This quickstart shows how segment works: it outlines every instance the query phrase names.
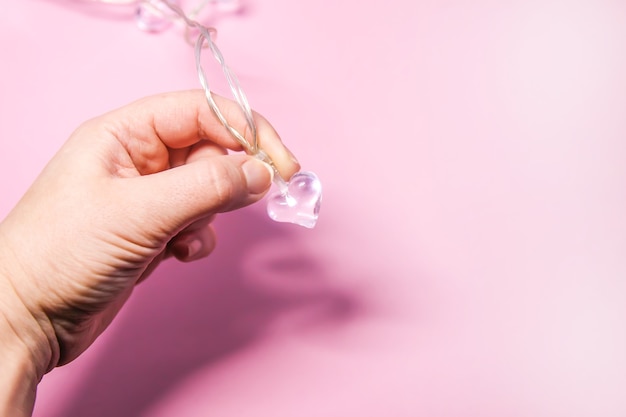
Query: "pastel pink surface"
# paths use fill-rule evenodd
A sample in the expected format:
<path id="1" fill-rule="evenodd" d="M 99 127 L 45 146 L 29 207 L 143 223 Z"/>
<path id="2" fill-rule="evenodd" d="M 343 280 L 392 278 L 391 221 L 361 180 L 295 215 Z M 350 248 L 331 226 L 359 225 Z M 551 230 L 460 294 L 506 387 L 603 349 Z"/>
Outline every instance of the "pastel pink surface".
<path id="1" fill-rule="evenodd" d="M 249 1 L 246 14 L 218 19 L 219 46 L 247 92 L 253 107 L 269 118 L 306 169 L 318 173 L 325 189 L 318 227 L 312 230 L 271 222 L 260 205 L 220 217 L 217 224 L 221 239 L 213 257 L 195 264 L 165 263 L 152 279 L 142 284 L 109 330 L 82 358 L 47 375 L 40 386 L 35 416 L 218 416 L 223 417 L 404 416 L 623 416 L 626 412 L 626 181 L 626 4 L 611 0 L 401 1 L 382 6 L 351 0 L 330 2 Z M 30 0 L 6 3 L 0 16 L 2 63 L 0 82 L 0 169 L 3 175 L 0 216 L 5 216 L 54 152 L 80 122 L 148 94 L 198 87 L 191 48 L 184 43 L 179 27 L 155 36 L 137 30 L 127 11 L 116 7 L 92 9 L 79 1 Z"/>

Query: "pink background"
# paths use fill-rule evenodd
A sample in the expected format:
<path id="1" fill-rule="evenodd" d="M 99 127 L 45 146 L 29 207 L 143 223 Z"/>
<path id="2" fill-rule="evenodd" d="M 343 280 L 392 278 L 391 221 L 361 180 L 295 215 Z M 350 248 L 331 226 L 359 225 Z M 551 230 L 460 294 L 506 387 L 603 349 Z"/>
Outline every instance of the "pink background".
<path id="1" fill-rule="evenodd" d="M 270 222 L 262 204 L 220 217 L 217 224 L 221 239 L 212 258 L 190 265 L 168 262 L 140 287 L 113 325 L 82 358 L 45 376 L 40 388 L 35 416 L 83 416 L 358 417 L 626 416 L 626 3 L 622 0 L 398 0 L 393 2 L 250 0 L 246 14 L 222 16 L 214 22 L 219 30 L 218 44 L 242 83 L 253 106 L 271 120 L 306 169 L 317 171 L 325 186 L 321 220 L 314 231 Z M 1 0 L 0 169 L 2 176 L 0 217 L 4 217 L 72 130 L 86 119 L 148 94 L 197 87 L 192 49 L 183 42 L 178 26 L 158 36 L 138 31 L 128 9 L 113 6 L 95 9 L 73 0 Z M 222 79 L 214 67 L 209 78 Z"/>

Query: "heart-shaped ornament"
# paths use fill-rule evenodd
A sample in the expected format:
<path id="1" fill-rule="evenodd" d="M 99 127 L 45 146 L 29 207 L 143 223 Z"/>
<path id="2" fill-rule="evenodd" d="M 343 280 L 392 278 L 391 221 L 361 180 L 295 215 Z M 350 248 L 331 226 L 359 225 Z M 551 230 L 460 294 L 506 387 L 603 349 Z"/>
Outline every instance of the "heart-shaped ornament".
<path id="1" fill-rule="evenodd" d="M 137 25 L 140 29 L 148 32 L 157 33 L 162 32 L 169 28 L 173 24 L 174 15 L 171 9 L 161 1 L 157 0 L 143 0 L 137 7 L 135 16 Z M 176 0 L 171 3 L 178 7 L 178 0 Z"/>
<path id="2" fill-rule="evenodd" d="M 321 204 L 322 194 L 321 182 L 315 173 L 306 171 L 297 173 L 293 175 L 289 182 L 285 191 L 278 191 L 271 195 L 268 200 L 267 209 L 269 217 L 275 221 L 280 222 L 286 222 L 300 225 L 309 228 L 313 228 L 317 221 Z"/>

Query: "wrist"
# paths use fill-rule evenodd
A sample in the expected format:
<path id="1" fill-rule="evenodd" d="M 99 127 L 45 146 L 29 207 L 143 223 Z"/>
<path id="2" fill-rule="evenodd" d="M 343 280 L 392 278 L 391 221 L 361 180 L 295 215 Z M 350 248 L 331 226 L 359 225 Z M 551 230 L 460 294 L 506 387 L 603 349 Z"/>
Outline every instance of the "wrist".
<path id="1" fill-rule="evenodd" d="M 7 317 L 0 310 L 0 415 L 7 416 L 31 416 L 34 405 L 37 385 L 40 379 L 38 367 L 34 362 L 29 348 L 20 338 Z"/>
<path id="2" fill-rule="evenodd" d="M 6 355 L 22 362 L 28 366 L 16 367 L 15 371 L 27 371 L 28 376 L 35 380 L 35 386 L 46 373 L 53 369 L 57 365 L 59 358 L 59 346 L 54 329 L 47 315 L 36 306 L 36 300 L 20 289 L 17 284 L 28 283 L 26 270 L 21 269 L 3 237 L 0 228 L 0 344 L 0 361 L 4 361 Z"/>

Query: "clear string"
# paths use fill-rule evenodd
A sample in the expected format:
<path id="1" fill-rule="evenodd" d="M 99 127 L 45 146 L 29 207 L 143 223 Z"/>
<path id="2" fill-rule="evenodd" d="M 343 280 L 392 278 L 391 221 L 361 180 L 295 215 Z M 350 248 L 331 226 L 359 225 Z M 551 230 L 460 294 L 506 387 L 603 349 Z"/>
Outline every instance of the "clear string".
<path id="1" fill-rule="evenodd" d="M 170 9 L 182 19 L 189 28 L 198 29 L 199 35 L 195 44 L 195 53 L 196 67 L 201 84 L 204 90 L 207 101 L 212 110 L 220 121 L 226 128 L 244 148 L 246 152 L 255 155 L 258 151 L 258 147 L 257 130 L 252 111 L 247 98 L 235 74 L 226 63 L 224 58 L 221 52 L 213 40 L 211 35 L 216 33 L 215 28 L 208 28 L 194 20 L 188 17 L 182 9 L 168 0 L 160 0 Z M 221 67 L 232 94 L 242 111 L 244 115 L 253 140 L 250 142 L 238 131 L 228 123 L 213 98 L 202 64 L 202 48 L 206 44 Z"/>
<path id="2" fill-rule="evenodd" d="M 236 76 L 225 63 L 222 55 L 210 37 L 212 32 L 205 28 L 201 28 L 195 47 L 196 66 L 200 82 L 205 91 L 207 100 L 216 115 L 221 122 L 246 150 L 249 154 L 256 154 L 258 151 L 257 129 L 249 103 Z M 233 95 L 243 112 L 252 137 L 252 144 L 248 141 L 235 129 L 229 124 L 221 113 L 212 96 L 201 61 L 202 48 L 206 42 L 215 58 L 222 67 L 223 71 Z"/>
<path id="3" fill-rule="evenodd" d="M 212 34 L 216 34 L 216 28 L 207 27 L 192 19 L 177 5 L 167 0 L 160 1 L 184 21 L 188 29 L 197 29 L 199 34 L 195 43 L 195 57 L 197 73 L 208 104 L 215 115 L 222 124 L 244 149 L 246 153 L 253 155 L 269 164 L 274 169 L 274 181 L 281 192 L 286 192 L 288 186 L 287 182 L 283 179 L 270 157 L 258 147 L 258 133 L 252 110 L 248 100 L 237 77 L 227 64 L 221 52 L 212 38 Z M 232 94 L 243 114 L 252 139 L 249 141 L 226 120 L 214 99 L 202 63 L 202 51 L 206 45 L 221 67 Z"/>
<path id="4" fill-rule="evenodd" d="M 201 0 L 198 4 L 189 14 L 190 17 L 194 19 L 195 19 L 198 14 L 206 7 L 211 0 Z"/>

